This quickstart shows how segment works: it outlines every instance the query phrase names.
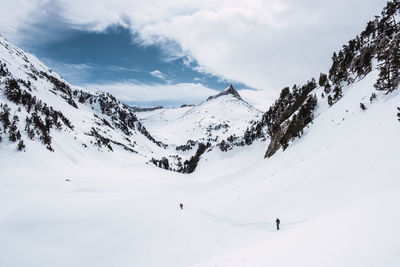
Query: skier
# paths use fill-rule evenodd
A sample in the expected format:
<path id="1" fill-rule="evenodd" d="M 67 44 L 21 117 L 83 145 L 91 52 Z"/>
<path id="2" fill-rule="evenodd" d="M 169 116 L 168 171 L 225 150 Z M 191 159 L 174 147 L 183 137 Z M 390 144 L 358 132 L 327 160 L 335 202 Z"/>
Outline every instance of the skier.
<path id="1" fill-rule="evenodd" d="M 280 220 L 278 217 L 276 220 L 277 230 L 279 230 Z"/>
<path id="2" fill-rule="evenodd" d="M 181 211 L 183 208 L 183 204 L 181 202 L 180 205 Z"/>

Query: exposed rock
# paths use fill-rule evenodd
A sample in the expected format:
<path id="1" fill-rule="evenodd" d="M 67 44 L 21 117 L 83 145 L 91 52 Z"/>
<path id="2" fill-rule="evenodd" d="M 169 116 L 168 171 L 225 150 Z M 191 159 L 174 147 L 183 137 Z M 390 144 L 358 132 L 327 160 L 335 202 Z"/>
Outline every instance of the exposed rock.
<path id="1" fill-rule="evenodd" d="M 208 97 L 207 101 L 209 101 L 225 95 L 232 95 L 236 98 L 240 100 L 243 100 L 236 89 L 234 89 L 232 85 L 229 85 L 228 87 L 223 90 L 223 91 L 216 95 Z"/>
<path id="2" fill-rule="evenodd" d="M 289 125 L 289 121 L 286 121 L 282 123 L 281 126 L 274 136 L 272 138 L 269 145 L 265 155 L 264 157 L 266 158 L 270 158 L 273 155 L 281 148 L 281 144 L 280 142 L 282 138 L 286 133 L 288 129 Z"/>
<path id="3" fill-rule="evenodd" d="M 147 112 L 156 110 L 161 109 L 164 107 L 162 106 L 146 107 L 133 106 L 129 108 L 131 109 L 130 110 L 135 113 L 138 112 Z"/>

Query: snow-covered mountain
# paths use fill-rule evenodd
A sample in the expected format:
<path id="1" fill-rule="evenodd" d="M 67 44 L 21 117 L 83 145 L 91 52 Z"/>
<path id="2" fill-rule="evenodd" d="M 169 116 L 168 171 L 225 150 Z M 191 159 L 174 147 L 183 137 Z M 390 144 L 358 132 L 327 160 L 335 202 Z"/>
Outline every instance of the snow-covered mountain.
<path id="1" fill-rule="evenodd" d="M 14 46 L 0 36 L 0 93 L 1 106 L 0 115 L 3 128 L 0 146 L 12 150 L 31 152 L 33 143 L 42 143 L 43 147 L 54 153 L 64 153 L 67 159 L 76 158 L 75 154 L 82 155 L 96 151 L 111 152 L 118 151 L 126 153 L 128 157 L 141 157 L 143 161 L 154 163 L 158 167 L 187 173 L 195 170 L 201 154 L 211 150 L 221 142 L 231 136 L 236 136 L 240 139 L 247 128 L 261 118 L 262 113 L 241 99 L 237 91 L 231 86 L 219 94 L 196 106 L 185 106 L 175 109 L 130 107 L 120 102 L 110 94 L 101 92 L 92 93 L 84 89 L 71 85 L 61 77 L 43 64 L 35 57 Z"/>
<path id="2" fill-rule="evenodd" d="M 37 148 L 44 153 L 64 154 L 65 160 L 75 161 L 77 158 L 103 152 L 114 152 L 123 153 L 128 157 L 138 157 L 144 162 L 151 162 L 160 167 L 181 172 L 190 172 L 194 171 L 200 156 L 208 145 L 201 148 L 198 153 L 200 143 L 196 143 L 191 146 L 192 150 L 188 152 L 162 142 L 153 137 L 136 117 L 135 112 L 139 114 L 149 110 L 128 106 L 120 102 L 110 94 L 101 92 L 92 93 L 84 89 L 71 85 L 61 77 L 43 64 L 35 57 L 14 46 L 0 36 L 0 114 L 2 130 L 0 137 L 0 149 L 12 152 L 17 150 L 32 154 Z"/>
<path id="3" fill-rule="evenodd" d="M 400 167 L 396 154 L 399 149 L 400 124 L 396 115 L 400 100 L 399 90 L 389 95 L 376 91 L 373 85 L 378 75 L 376 71 L 369 74 L 363 79 L 343 89 L 344 97 L 330 108 L 325 100 L 316 108 L 314 122 L 304 132 L 302 137 L 293 141 L 285 151 L 279 150 L 270 158 L 264 159 L 266 144 L 256 141 L 250 146 L 237 147 L 226 152 L 216 149 L 204 155 L 195 172 L 187 176 L 146 165 L 137 157 L 127 157 L 126 153 L 93 153 L 93 157 L 81 157 L 72 162 L 67 160 L 59 153 L 44 153 L 39 148 L 24 154 L 9 150 L 3 146 L 1 150 L 0 231 L 3 240 L 0 245 L 3 255 L 0 259 L 0 266 L 83 266 L 87 267 L 126 266 L 267 266 L 271 264 L 282 267 L 299 266 L 394 267 L 400 264 L 398 253 L 400 242 L 398 204 L 400 200 Z M 281 219 L 281 230 L 277 232 L 274 223 L 277 216 Z M 371 104 L 368 99 L 372 91 L 378 94 Z M 361 110 L 359 103 L 364 100 L 368 110 Z M 178 207 L 181 201 L 184 205 L 183 211 Z M 322 87 L 314 93 L 322 93 Z"/>
<path id="4" fill-rule="evenodd" d="M 100 92 L 92 93 L 81 88 L 72 86 L 33 56 L 19 49 L 0 37 L 0 96 L 1 104 L 0 117 L 3 128 L 0 141 L 4 141 L 0 146 L 26 152 L 32 142 L 41 143 L 51 152 L 67 151 L 71 146 L 82 155 L 87 150 L 111 151 L 118 150 L 137 155 L 161 168 L 187 173 L 194 171 L 203 153 L 208 152 L 216 148 L 225 151 L 241 146 L 247 146 L 258 140 L 268 142 L 265 157 L 270 158 L 280 149 L 285 150 L 292 142 L 301 137 L 304 131 L 318 114 L 317 107 L 327 105 L 331 107 L 342 99 L 346 87 L 359 81 L 376 69 L 378 76 L 373 86 L 380 92 L 390 93 L 396 89 L 400 80 L 400 75 L 397 69 L 400 58 L 398 51 L 400 36 L 396 21 L 397 3 L 387 5 L 381 17 L 369 22 L 366 28 L 361 34 L 344 45 L 343 49 L 333 55 L 332 64 L 328 74 L 321 73 L 318 82 L 313 78 L 302 86 L 296 85 L 284 88 L 279 97 L 264 115 L 241 98 L 238 92 L 231 86 L 200 104 L 172 109 L 158 107 L 150 108 L 130 107 L 120 102 L 110 94 Z M 378 95 L 374 91 L 369 97 L 371 104 Z M 360 100 L 360 106 L 364 111 L 366 107 L 365 100 Z M 74 157 L 67 152 L 69 158 Z"/>
<path id="5" fill-rule="evenodd" d="M 388 94 L 376 91 L 374 85 L 379 75 L 378 71 L 372 71 L 363 79 L 343 88 L 343 98 L 331 107 L 327 104 L 326 97 L 322 99 L 323 88 L 316 89 L 315 94 L 319 96 L 313 123 L 306 127 L 300 139 L 296 138 L 285 151 L 279 149 L 271 158 L 260 160 L 266 150 L 258 143 L 223 153 L 217 150 L 205 155 L 195 174 L 196 181 L 182 191 L 183 199 L 190 199 L 191 217 L 199 216 L 198 220 L 205 219 L 217 229 L 210 237 L 207 247 L 212 246 L 221 253 L 208 252 L 206 258 L 193 265 L 197 267 L 226 266 L 267 266 L 271 265 L 283 267 L 298 266 L 341 266 L 352 267 L 377 266 L 392 267 L 400 265 L 398 250 L 400 246 L 400 232 L 398 228 L 400 217 L 397 207 L 400 202 L 400 167 L 396 155 L 400 148 L 400 123 L 396 114 L 400 105 L 400 94 L 398 90 Z M 222 243 L 227 246 L 236 242 L 244 244 L 225 252 Z M 275 220 L 278 216 L 281 221 L 281 230 L 276 231 Z M 364 103 L 367 110 L 360 109 L 360 103 Z M 377 96 L 371 102 L 370 97 L 374 92 Z M 255 237 L 255 232 L 261 236 Z"/>
<path id="6" fill-rule="evenodd" d="M 112 151 L 116 149 L 120 149 L 149 158 L 156 151 L 162 151 L 166 145 L 154 139 L 137 119 L 129 107 L 115 99 L 112 95 L 101 92 L 92 93 L 70 85 L 57 74 L 45 66 L 35 57 L 19 49 L 0 36 L 0 83 L 1 117 L 3 129 L 1 136 L 2 142 L 2 149 L 11 149 L 16 147 L 20 150 L 30 151 L 32 142 L 40 142 L 50 151 L 58 153 L 68 151 L 72 145 L 81 154 L 85 150 L 95 149 L 101 151 Z"/>
<path id="7" fill-rule="evenodd" d="M 329 72 L 300 86 L 286 87 L 272 106 L 262 116 L 248 105 L 230 88 L 196 106 L 140 112 L 138 121 L 131 108 L 122 104 L 109 95 L 101 93 L 93 94 L 71 86 L 32 57 L 2 39 L 0 77 L 1 100 L 0 187 L 0 252 L 0 266 L 105 266 L 285 266 L 400 267 L 400 214 L 397 209 L 400 202 L 400 167 L 397 156 L 400 146 L 400 20 L 400 1 L 390 1 L 380 16 L 369 23 L 364 31 L 333 56 Z M 199 136 L 194 148 L 186 150 L 178 145 L 213 123 L 221 124 L 229 119 L 229 133 L 217 130 L 211 134 L 219 139 L 208 145 L 208 136 Z M 195 127 L 191 135 L 176 131 L 181 139 L 170 136 L 167 130 L 156 132 L 164 127 L 171 130 L 175 122 L 175 127 Z M 221 106 L 238 109 L 242 112 L 233 111 L 245 128 L 240 131 L 235 128 L 237 121 Z M 152 162 L 165 169 L 178 168 L 187 175 L 156 168 L 148 162 L 151 156 Z M 275 222 L 279 216 L 282 227 L 277 232 Z M 253 114 L 260 118 L 251 123 Z M 17 152 L 17 148 L 25 149 L 26 153 Z M 198 121 L 194 124 L 184 118 Z M 17 144 L 23 140 L 26 147 Z"/>
<path id="8" fill-rule="evenodd" d="M 224 140 L 233 135 L 243 137 L 245 130 L 255 122 L 260 120 L 262 116 L 262 112 L 256 109 L 242 99 L 237 91 L 231 85 L 215 96 L 211 96 L 205 101 L 200 104 L 193 106 L 168 109 L 165 108 L 147 112 L 141 112 L 136 114 L 143 125 L 158 139 L 169 144 L 184 145 L 191 141 L 205 143 L 216 144 Z"/>

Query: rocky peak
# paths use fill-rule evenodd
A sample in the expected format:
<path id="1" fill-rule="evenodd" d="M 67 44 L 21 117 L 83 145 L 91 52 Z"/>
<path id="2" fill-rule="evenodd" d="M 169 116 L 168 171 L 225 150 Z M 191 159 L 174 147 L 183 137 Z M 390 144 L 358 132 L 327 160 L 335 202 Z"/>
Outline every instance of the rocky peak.
<path id="1" fill-rule="evenodd" d="M 236 89 L 231 85 L 230 85 L 223 90 L 223 91 L 216 95 L 208 97 L 207 101 L 209 101 L 225 95 L 231 95 L 236 98 L 240 100 L 243 100 Z"/>

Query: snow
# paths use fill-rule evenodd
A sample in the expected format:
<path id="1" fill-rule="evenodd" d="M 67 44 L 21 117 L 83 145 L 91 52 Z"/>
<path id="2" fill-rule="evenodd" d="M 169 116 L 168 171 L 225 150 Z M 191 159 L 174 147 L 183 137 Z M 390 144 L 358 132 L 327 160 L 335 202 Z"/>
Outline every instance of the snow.
<path id="1" fill-rule="evenodd" d="M 15 146 L 4 141 L 0 147 L 0 257 L 0 266 L 90 266 L 234 266 L 347 266 L 351 267 L 380 266 L 392 267 L 400 265 L 400 214 L 397 207 L 400 202 L 400 167 L 396 153 L 400 148 L 400 125 L 396 115 L 400 100 L 399 90 L 388 95 L 374 90 L 373 86 L 377 73 L 373 72 L 362 80 L 345 89 L 343 98 L 330 109 L 320 95 L 322 89 L 318 89 L 319 105 L 314 122 L 305 131 L 303 136 L 292 143 L 286 151 L 279 151 L 269 159 L 263 159 L 267 144 L 257 141 L 250 146 L 236 147 L 226 153 L 216 149 L 204 154 L 196 171 L 188 175 L 163 170 L 146 163 L 145 156 L 117 149 L 112 153 L 93 148 L 85 150 L 79 142 L 87 142 L 84 132 L 93 111 L 81 104 L 77 110 L 40 89 L 38 80 L 36 93 L 73 118 L 78 141 L 65 132 L 55 132 L 54 142 L 55 152 L 46 151 L 40 143 L 26 140 L 28 151 L 24 153 L 15 151 Z M 208 124 L 230 121 L 229 133 L 239 133 L 241 127 L 246 125 L 256 112 L 247 105 L 226 96 L 207 101 L 195 107 L 147 112 L 141 119 L 152 134 L 179 145 L 188 138 L 201 139 Z M 148 155 L 162 153 L 140 134 L 134 136 L 142 148 L 140 153 Z M 281 231 L 276 231 L 274 221 L 278 216 L 281 220 Z M 216 102 L 227 105 L 228 109 L 214 109 Z M 370 104 L 369 97 L 374 91 L 378 97 Z M 360 110 L 360 102 L 366 103 L 367 111 Z M 187 133 L 181 130 L 196 126 L 194 131 Z M 208 117 L 206 111 L 214 113 L 215 118 Z M 181 202 L 185 205 L 183 211 L 178 207 Z M 220 131 L 215 136 L 224 136 Z"/>
<path id="2" fill-rule="evenodd" d="M 207 198 L 225 196 L 210 207 L 205 207 L 209 212 L 236 222 L 265 222 L 265 231 L 271 231 L 274 227 L 274 218 L 280 217 L 282 231 L 273 234 L 261 242 L 206 261 L 196 266 L 265 266 L 270 264 L 280 266 L 400 266 L 400 233 L 397 229 L 400 219 L 396 206 L 399 202 L 400 178 L 396 175 L 400 170 L 394 151 L 400 148 L 398 140 L 400 126 L 395 116 L 400 94 L 387 95 L 381 94 L 375 103 L 368 105 L 368 111 L 360 111 L 359 102 L 368 98 L 374 90 L 372 85 L 377 73 L 371 73 L 368 77 L 347 90 L 344 98 L 331 108 L 318 116 L 302 138 L 298 140 L 283 153 L 279 153 L 251 171 L 244 171 L 245 175 L 220 186 L 223 191 L 208 192 Z"/>
<path id="3" fill-rule="evenodd" d="M 180 155 L 184 158 L 192 155 L 180 154 L 172 147 L 163 148 L 158 146 L 140 132 L 132 129 L 128 129 L 133 133 L 128 136 L 120 130 L 115 127 L 108 127 L 100 124 L 102 119 L 111 124 L 111 116 L 102 113 L 98 103 L 80 103 L 75 99 L 78 109 L 72 106 L 62 98 L 62 92 L 54 92 L 54 85 L 45 78 L 40 77 L 34 73 L 43 72 L 54 77 L 67 84 L 74 90 L 89 92 L 85 89 L 70 85 L 57 74 L 45 66 L 34 56 L 14 46 L 0 36 L 0 62 L 5 63 L 13 78 L 31 82 L 32 84 L 30 93 L 39 100 L 58 111 L 61 111 L 71 122 L 74 127 L 74 131 L 64 127 L 62 131 L 51 129 L 52 145 L 57 153 L 64 154 L 65 158 L 76 163 L 78 158 L 90 152 L 86 150 L 103 151 L 108 151 L 107 148 L 100 149 L 94 145 L 96 142 L 93 137 L 88 136 L 92 128 L 96 128 L 102 135 L 113 141 L 123 144 L 137 152 L 137 155 L 128 155 L 128 157 L 135 157 L 140 156 L 143 163 L 150 160 L 153 157 L 157 159 L 174 155 Z M 33 144 L 26 135 L 24 130 L 25 126 L 25 117 L 28 115 L 24 107 L 18 112 L 19 106 L 7 99 L 3 94 L 5 78 L 0 77 L 0 103 L 7 104 L 11 111 L 12 116 L 17 114 L 19 118 L 18 128 L 23 136 L 23 140 L 27 145 L 25 150 L 29 153 L 33 153 Z M 4 142 L 0 143 L 0 149 L 4 149 L 13 150 L 17 145 L 8 141 L 8 137 L 3 135 Z M 113 150 L 123 150 L 123 148 L 113 144 L 112 146 Z M 93 95 L 97 97 L 103 96 L 102 92 L 97 92 Z M 31 77 L 32 73 L 38 78 L 36 80 Z M 121 107 L 123 103 L 116 103 Z M 83 147 L 88 145 L 88 149 Z M 23 89 L 28 90 L 25 86 Z"/>
<path id="4" fill-rule="evenodd" d="M 246 102 L 228 94 L 202 103 L 192 107 L 165 109 L 161 109 L 149 112 L 141 112 L 136 114 L 139 119 L 152 134 L 158 139 L 170 144 L 180 145 L 185 144 L 189 140 L 204 142 L 205 143 L 209 141 L 212 143 L 220 142 L 231 135 L 242 136 L 249 125 L 254 121 L 260 120 L 262 116 L 262 112 L 256 109 Z M 226 125 L 226 127 L 218 127 L 222 125 Z"/>

